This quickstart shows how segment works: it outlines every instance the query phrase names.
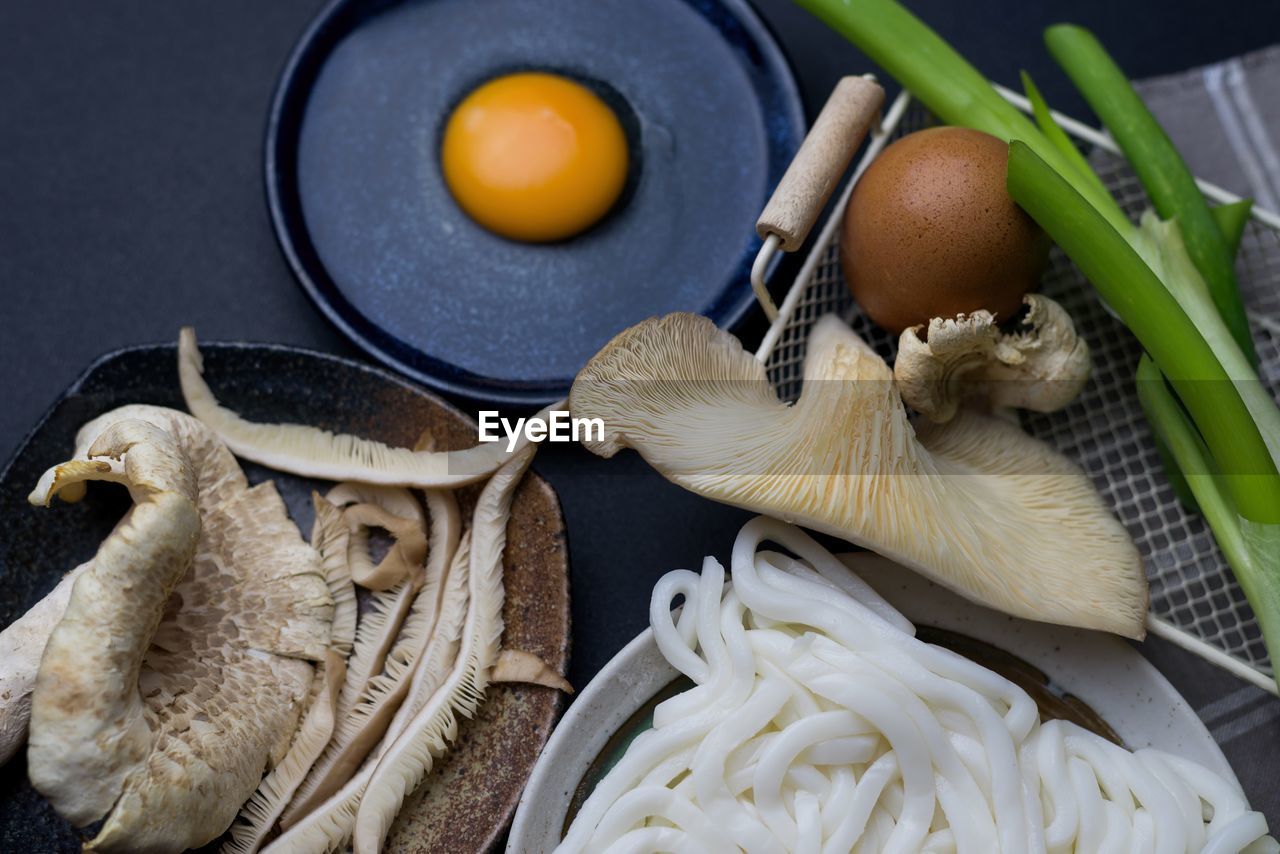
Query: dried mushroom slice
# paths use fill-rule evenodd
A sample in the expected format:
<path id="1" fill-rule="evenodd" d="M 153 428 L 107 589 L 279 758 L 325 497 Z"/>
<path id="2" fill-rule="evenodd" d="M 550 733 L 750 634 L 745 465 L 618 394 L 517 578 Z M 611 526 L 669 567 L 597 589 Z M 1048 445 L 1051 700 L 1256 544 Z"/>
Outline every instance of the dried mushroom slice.
<path id="1" fill-rule="evenodd" d="M 341 781 L 334 782 L 333 768 L 339 747 L 353 736 L 352 712 L 368 685 L 382 670 L 388 653 L 391 649 L 415 598 L 416 587 L 406 579 L 387 591 L 375 592 L 370 596 L 357 626 L 352 654 L 348 659 L 345 677 L 338 696 L 334 736 L 298 788 L 280 819 L 282 827 L 288 827 L 331 795 Z"/>
<path id="2" fill-rule="evenodd" d="M 471 716 L 482 699 L 502 634 L 502 560 L 512 499 L 536 448 L 527 447 L 500 469 L 486 485 L 476 503 L 471 527 L 463 536 L 446 579 L 439 618 L 425 653 L 420 656 L 406 695 L 376 751 L 343 786 L 309 812 L 299 815 L 266 850 L 270 854 L 340 849 L 352 839 L 357 854 L 378 850 L 406 795 L 423 779 L 457 733 L 457 715 Z"/>
<path id="3" fill-rule="evenodd" d="M 365 751 L 377 747 L 367 759 L 343 773 L 331 773 L 332 786 L 312 803 L 293 802 L 280 821 L 285 832 L 265 851 L 272 852 L 295 852 L 339 849 L 350 840 L 360 802 L 379 761 L 416 712 L 433 696 L 455 661 L 468 608 L 470 532 L 463 534 L 447 577 L 440 615 L 427 648 L 414 669 L 406 698 L 397 709 L 380 741 L 361 746 Z M 334 758 L 329 767 L 334 768 L 344 758 Z M 348 757 L 354 754 L 353 747 L 343 751 Z"/>
<path id="4" fill-rule="evenodd" d="M 426 495 L 431 521 L 431 548 L 427 558 L 424 585 L 413 599 L 407 618 L 385 657 L 383 672 L 374 675 L 344 708 L 333 738 L 303 787 L 282 818 L 282 825 L 288 827 L 315 809 L 344 785 L 382 738 L 392 717 L 400 706 L 420 660 L 437 642 L 437 625 L 455 615 L 459 621 L 466 610 L 466 568 L 456 568 L 455 554 L 465 562 L 467 549 L 459 544 L 462 526 L 456 499 L 450 492 L 431 490 Z M 458 587 L 462 601 L 456 602 L 446 594 L 452 585 Z"/>
<path id="5" fill-rule="evenodd" d="M 468 608 L 457 656 L 451 670 L 423 707 L 408 719 L 376 765 L 358 809 L 353 836 L 355 854 L 370 854 L 380 849 L 405 797 L 420 783 L 457 734 L 457 716 L 471 717 L 483 699 L 498 652 L 503 629 L 503 560 L 511 505 L 520 482 L 536 451 L 536 444 L 517 452 L 486 484 L 475 504 L 470 531 Z"/>
<path id="6" fill-rule="evenodd" d="M 315 551 L 301 540 L 272 484 L 248 488 L 235 461 L 202 425 L 182 413 L 130 406 L 127 420 L 98 419 L 82 431 L 85 458 L 114 460 L 136 503 L 73 587 L 65 615 L 50 636 L 33 693 L 28 761 L 33 782 L 69 820 L 82 825 L 106 816 L 100 832 L 85 848 L 94 851 L 177 851 L 202 845 L 223 833 L 270 766 L 285 755 L 313 680 L 312 660 L 322 660 L 329 646 L 333 604 Z M 104 476 L 118 480 L 115 466 Z"/>
<path id="7" fill-rule="evenodd" d="M 385 590 L 407 579 L 411 581 L 416 589 L 422 585 L 422 566 L 427 554 L 427 538 L 420 522 L 396 516 L 377 504 L 362 503 L 345 507 L 343 514 L 351 533 L 349 552 L 349 566 L 353 581 L 366 589 L 378 591 Z M 390 534 L 394 541 L 392 546 L 377 564 L 373 563 L 369 548 L 369 531 L 377 527 Z"/>
<path id="8" fill-rule="evenodd" d="M 330 636 L 330 647 L 341 655 L 345 667 L 346 658 L 352 653 L 358 622 L 358 601 L 348 565 L 348 548 L 350 532 L 340 510 L 320 494 L 313 492 L 312 496 L 315 515 L 310 543 L 319 556 L 326 581 L 335 604 Z"/>
<path id="9" fill-rule="evenodd" d="M 337 507 L 342 508 L 357 504 L 376 504 L 396 517 L 414 522 L 421 528 L 425 528 L 426 521 L 421 504 L 408 489 L 401 487 L 352 482 L 348 481 L 337 484 L 328 491 L 326 498 Z"/>
<path id="10" fill-rule="evenodd" d="M 326 496 L 329 502 L 342 509 L 350 530 L 348 561 L 353 581 L 360 586 L 372 590 L 386 590 L 406 578 L 412 578 L 418 586 L 423 580 L 422 565 L 427 552 L 426 522 L 421 505 L 409 490 L 402 487 L 344 482 L 333 487 Z M 381 528 L 393 537 L 394 543 L 378 564 L 374 565 L 370 552 L 370 528 Z"/>
<path id="11" fill-rule="evenodd" d="M 533 684 L 556 689 L 570 694 L 574 693 L 571 684 L 559 673 L 538 656 L 527 651 L 512 649 L 504 649 L 500 652 L 491 674 L 491 681 L 496 683 L 503 682 Z"/>

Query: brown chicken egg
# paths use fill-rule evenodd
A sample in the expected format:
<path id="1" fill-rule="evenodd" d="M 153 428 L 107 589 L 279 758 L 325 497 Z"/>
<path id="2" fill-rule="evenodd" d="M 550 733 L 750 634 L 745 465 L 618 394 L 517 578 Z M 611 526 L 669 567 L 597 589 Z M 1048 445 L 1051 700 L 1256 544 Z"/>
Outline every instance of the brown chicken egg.
<path id="1" fill-rule="evenodd" d="M 1019 310 L 1022 296 L 1035 286 L 1047 262 L 1049 241 L 1033 220 L 1015 204 L 1005 187 L 1008 144 L 986 133 L 959 127 L 938 127 L 911 133 L 888 146 L 862 175 L 852 193 L 843 219 L 840 246 L 842 270 L 855 299 L 872 320 L 893 333 L 930 320 L 985 309 L 1005 321 Z"/>

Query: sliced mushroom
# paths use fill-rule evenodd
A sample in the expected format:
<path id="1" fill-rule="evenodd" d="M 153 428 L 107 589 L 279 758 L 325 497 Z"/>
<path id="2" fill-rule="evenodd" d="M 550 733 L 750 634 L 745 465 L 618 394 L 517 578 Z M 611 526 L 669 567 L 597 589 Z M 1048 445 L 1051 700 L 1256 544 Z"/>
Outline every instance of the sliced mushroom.
<path id="1" fill-rule="evenodd" d="M 457 733 L 457 715 L 472 716 L 484 696 L 503 630 L 503 559 L 511 504 L 516 490 L 537 449 L 529 445 L 498 470 L 483 489 L 474 509 L 470 534 L 468 611 L 455 664 L 443 683 L 432 694 L 430 700 L 407 721 L 377 763 L 359 805 L 353 837 L 355 854 L 370 854 L 379 850 L 405 797 L 420 783 Z"/>
<path id="2" fill-rule="evenodd" d="M 346 712 L 307 784 L 306 790 L 289 807 L 282 819 L 282 826 L 288 828 L 312 811 L 343 786 L 382 738 L 392 717 L 400 706 L 420 658 L 434 641 L 438 621 L 450 619 L 455 611 L 459 622 L 466 609 L 465 565 L 461 571 L 456 569 L 455 554 L 464 560 L 468 550 L 459 546 L 461 522 L 456 501 L 451 493 L 431 491 L 428 495 L 428 505 L 431 510 L 432 548 L 428 556 L 425 583 L 413 601 L 409 614 L 385 659 L 384 672 L 371 678 Z M 460 576 L 462 601 L 445 597 L 446 590 L 457 585 Z"/>
<path id="3" fill-rule="evenodd" d="M 331 770 L 336 743 L 346 738 L 352 711 L 372 679 L 382 671 L 386 657 L 394 642 L 414 600 L 416 587 L 407 579 L 386 591 L 373 593 L 362 611 L 356 633 L 353 651 L 347 662 L 346 674 L 338 696 L 334 737 L 309 772 L 281 817 L 282 826 L 286 827 L 325 799 L 332 788 Z"/>
<path id="4" fill-rule="evenodd" d="M 340 510 L 317 492 L 312 492 L 315 516 L 311 539 L 312 546 L 320 557 L 322 570 L 335 605 L 329 646 L 342 657 L 344 674 L 346 658 L 352 653 L 358 622 L 358 603 L 348 563 L 349 528 Z"/>
<path id="5" fill-rule="evenodd" d="M 22 616 L 0 633 L 0 742 L 0 765 L 4 765 L 25 742 L 31 710 L 31 696 L 43 651 L 54 628 L 63 618 L 75 579 L 92 565 L 91 560 L 67 573 L 55 588 Z"/>
<path id="6" fill-rule="evenodd" d="M 570 683 L 557 671 L 535 654 L 521 650 L 505 649 L 500 652 L 490 677 L 492 682 L 507 682 L 533 684 L 552 688 L 572 694 L 573 689 Z"/>
<path id="7" fill-rule="evenodd" d="M 179 375 L 185 401 L 192 414 L 213 429 L 236 454 L 274 469 L 309 477 L 428 488 L 454 488 L 484 480 L 528 444 L 523 437 L 513 451 L 508 451 L 506 442 L 482 443 L 467 449 L 449 452 L 414 451 L 347 434 L 338 434 L 302 424 L 255 424 L 220 405 L 202 377 L 203 365 L 193 330 L 189 326 L 180 332 L 178 354 Z M 543 410 L 541 415 L 563 405 L 562 401 Z"/>
<path id="8" fill-rule="evenodd" d="M 113 462 L 106 473 L 76 462 L 48 478 L 47 500 L 55 489 L 98 476 L 126 483 L 136 503 L 73 586 L 66 612 L 48 639 L 33 693 L 28 762 L 32 781 L 62 815 L 79 825 L 107 816 L 89 851 L 175 851 L 202 845 L 222 834 L 267 767 L 285 753 L 312 681 L 312 661 L 322 658 L 328 645 L 333 606 L 314 551 L 301 540 L 272 484 L 249 488 L 232 458 L 211 433 L 187 415 L 151 407 L 129 407 L 85 425 L 77 442 L 85 457 Z"/>
<path id="9" fill-rule="evenodd" d="M 1070 316 L 1060 305 L 1043 295 L 1029 294 L 1023 300 L 1028 309 L 1016 332 L 1002 333 L 993 316 L 985 310 L 952 318 L 935 318 L 925 327 L 919 326 L 903 330 L 893 374 L 905 403 L 934 422 L 943 423 L 953 418 L 965 399 L 984 398 L 992 408 L 1012 407 L 1048 413 L 1063 408 L 1078 396 L 1087 381 L 1091 368 L 1088 344 L 1077 335 Z"/>
<path id="10" fill-rule="evenodd" d="M 913 430 L 887 365 L 838 318 L 828 316 L 815 324 L 809 339 L 803 394 L 793 407 L 778 401 L 761 366 L 733 337 L 700 316 L 677 314 L 642 322 L 614 338 L 578 375 L 569 398 L 573 416 L 602 418 L 604 437 L 584 444 L 605 458 L 631 446 L 670 480 L 701 495 L 838 536 L 881 553 L 978 602 L 1018 616 L 1142 637 L 1145 630 L 1146 582 L 1137 548 L 1077 466 L 1006 421 L 963 410 L 950 423 Z"/>
<path id="11" fill-rule="evenodd" d="M 326 498 L 340 509 L 357 504 L 370 504 L 379 506 L 390 514 L 404 520 L 416 523 L 419 528 L 425 529 L 426 522 L 421 505 L 409 490 L 403 487 L 351 482 L 342 482 L 329 489 Z"/>
<path id="12" fill-rule="evenodd" d="M 339 849 L 350 840 L 361 800 L 379 762 L 415 715 L 434 696 L 456 661 L 463 627 L 468 614 L 470 531 L 463 535 L 447 578 L 441 612 L 427 649 L 415 668 L 406 698 L 395 712 L 375 752 L 353 773 L 332 775 L 338 787 L 316 803 L 292 804 L 280 821 L 285 832 L 266 851 L 271 852 L 301 852 Z"/>
<path id="13" fill-rule="evenodd" d="M 391 586 L 374 590 L 356 628 L 354 648 L 347 665 L 346 677 L 339 694 L 334 735 L 299 787 L 281 817 L 281 825 L 286 828 L 320 805 L 341 785 L 345 766 L 338 764 L 352 744 L 362 745 L 359 723 L 352 714 L 374 678 L 382 671 L 388 656 L 423 585 L 422 552 L 427 550 L 421 507 L 409 491 L 399 487 L 346 483 L 331 488 L 327 500 L 335 506 L 358 500 L 369 502 L 346 507 L 342 512 L 349 534 L 347 560 L 354 579 L 363 586 L 390 581 Z M 390 528 L 398 544 L 376 568 L 369 557 L 368 525 Z M 441 539 L 440 561 L 448 561 L 444 554 L 458 535 L 447 530 L 447 521 L 439 531 Z M 391 515 L 383 508 L 393 508 L 411 518 Z M 364 508 L 357 517 L 347 516 L 354 508 Z M 455 502 L 452 524 L 459 528 Z M 402 541 L 411 545 L 411 549 L 396 550 Z M 433 516 L 433 537 L 437 533 Z M 448 517 L 447 508 L 440 511 Z"/>

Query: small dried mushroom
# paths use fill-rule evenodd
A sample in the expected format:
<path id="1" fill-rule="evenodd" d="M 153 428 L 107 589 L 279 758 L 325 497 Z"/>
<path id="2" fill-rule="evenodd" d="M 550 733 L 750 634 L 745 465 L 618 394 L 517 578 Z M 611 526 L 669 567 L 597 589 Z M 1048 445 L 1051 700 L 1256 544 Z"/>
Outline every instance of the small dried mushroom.
<path id="1" fill-rule="evenodd" d="M 572 694 L 573 688 L 569 682 L 541 658 L 528 651 L 505 649 L 500 652 L 491 674 L 491 682 L 513 682 L 542 685 Z"/>
<path id="2" fill-rule="evenodd" d="M 86 851 L 177 851 L 206 844 L 221 834 L 260 782 L 263 772 L 285 756 L 313 682 L 313 662 L 325 658 L 334 606 L 314 551 L 301 540 L 272 484 L 249 487 L 231 454 L 198 422 L 183 414 L 154 407 L 125 407 L 87 424 L 77 439 L 78 458 L 45 474 L 31 501 L 46 505 L 56 490 L 90 479 L 116 480 L 127 485 L 135 504 L 75 581 L 64 614 L 48 637 L 32 696 L 28 762 L 32 782 L 64 817 L 80 826 L 106 817 Z"/>
<path id="3" fill-rule="evenodd" d="M 1028 309 L 1015 332 L 1002 333 L 993 315 L 983 310 L 953 318 L 935 318 L 926 325 L 907 328 L 900 336 L 898 355 L 894 365 L 894 377 L 905 403 L 931 420 L 942 424 L 952 419 L 966 400 L 984 400 L 994 410 L 1009 407 L 1044 412 L 1057 411 L 1076 398 L 1088 380 L 1091 367 L 1088 345 L 1076 332 L 1071 318 L 1059 304 L 1042 295 L 1030 294 L 1022 298 Z"/>
<path id="4" fill-rule="evenodd" d="M 516 452 L 485 485 L 476 503 L 471 525 L 446 576 L 436 627 L 381 741 L 355 773 L 321 803 L 303 815 L 286 815 L 285 832 L 264 849 L 269 852 L 299 852 L 340 848 L 351 840 L 357 853 L 378 851 L 405 797 L 420 782 L 456 734 L 458 714 L 470 716 L 481 701 L 497 656 L 503 627 L 502 559 L 512 498 L 535 449 L 530 446 Z"/>

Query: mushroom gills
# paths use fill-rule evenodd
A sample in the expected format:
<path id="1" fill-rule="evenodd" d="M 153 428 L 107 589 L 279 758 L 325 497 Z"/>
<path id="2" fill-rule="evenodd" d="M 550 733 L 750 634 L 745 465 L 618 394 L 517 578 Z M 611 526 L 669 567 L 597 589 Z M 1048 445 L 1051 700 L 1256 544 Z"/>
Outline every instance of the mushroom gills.
<path id="1" fill-rule="evenodd" d="M 1079 467 L 1006 421 L 962 409 L 948 424 L 912 426 L 887 364 L 834 315 L 819 320 L 809 336 L 802 394 L 793 407 L 779 401 L 761 365 L 729 334 L 696 315 L 676 314 L 647 320 L 621 333 L 593 358 L 575 380 L 569 399 L 573 417 L 599 417 L 606 426 L 604 438 L 583 443 L 606 458 L 627 446 L 635 449 L 666 478 L 701 495 L 843 538 L 900 562 L 970 599 L 1017 616 L 1142 638 L 1145 632 L 1147 584 L 1138 550 Z"/>
<path id="2" fill-rule="evenodd" d="M 296 809 L 292 804 L 282 822 L 285 832 L 265 851 L 272 852 L 307 852 L 340 848 L 351 839 L 360 802 L 380 761 L 414 716 L 435 694 L 456 660 L 464 623 L 468 614 L 470 554 L 470 531 L 463 534 L 447 577 L 440 614 L 427 649 L 415 667 L 406 697 L 394 714 L 374 752 L 368 756 L 355 774 L 333 776 L 338 787 L 320 803 L 305 809 Z"/>
<path id="3" fill-rule="evenodd" d="M 241 809 L 239 819 L 230 829 L 230 839 L 221 847 L 222 854 L 254 854 L 273 829 L 282 812 L 331 737 L 334 729 L 338 695 L 345 675 L 345 662 L 343 656 L 331 650 L 316 671 L 308 707 L 291 745 L 281 762 L 274 766 Z"/>
<path id="4" fill-rule="evenodd" d="M 431 518 L 431 549 L 428 554 L 424 585 L 413 599 L 408 615 L 376 675 L 371 676 L 350 701 L 331 741 L 305 787 L 283 816 L 282 825 L 286 828 L 296 823 L 340 789 L 379 742 L 402 700 L 421 656 L 433 640 L 438 621 L 446 618 L 444 596 L 447 580 L 455 573 L 449 567 L 457 553 L 461 523 L 456 500 L 449 492 L 429 491 L 427 497 Z M 465 598 L 455 608 L 465 613 Z"/>

